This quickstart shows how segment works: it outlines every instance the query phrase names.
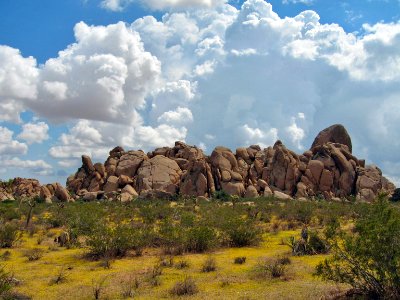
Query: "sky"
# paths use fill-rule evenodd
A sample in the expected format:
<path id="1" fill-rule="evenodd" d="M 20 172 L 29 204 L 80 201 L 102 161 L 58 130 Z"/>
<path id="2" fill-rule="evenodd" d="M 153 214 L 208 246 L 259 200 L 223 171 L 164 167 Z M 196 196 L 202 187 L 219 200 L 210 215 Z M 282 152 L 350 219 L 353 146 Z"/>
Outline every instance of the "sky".
<path id="1" fill-rule="evenodd" d="M 65 184 L 66 178 L 80 166 L 82 154 L 90 155 L 94 161 L 104 162 L 112 148 L 119 145 L 127 149 L 141 149 L 148 151 L 160 146 L 172 146 L 177 139 L 201 147 L 208 154 L 218 145 L 234 148 L 256 144 L 266 148 L 279 139 L 289 148 L 300 154 L 308 149 L 317 133 L 332 124 L 342 123 L 352 137 L 354 155 L 380 167 L 396 185 L 400 185 L 400 0 L 270 0 L 227 0 L 0 0 L 0 178 L 4 180 L 18 176 L 38 179 L 44 183 L 57 181 Z"/>

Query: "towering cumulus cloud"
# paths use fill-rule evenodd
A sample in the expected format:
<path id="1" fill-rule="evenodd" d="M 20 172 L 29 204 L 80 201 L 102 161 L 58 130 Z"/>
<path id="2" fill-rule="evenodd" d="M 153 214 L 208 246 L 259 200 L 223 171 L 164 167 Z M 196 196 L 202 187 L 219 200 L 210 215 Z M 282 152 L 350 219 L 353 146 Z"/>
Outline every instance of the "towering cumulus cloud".
<path id="1" fill-rule="evenodd" d="M 267 1 L 259 0 L 248 0 L 238 9 L 222 1 L 188 0 L 150 1 L 145 4 L 156 9 L 175 9 L 158 19 L 148 16 L 135 20 L 130 24 L 120 23 L 104 26 L 91 26 L 82 22 L 74 28 L 76 41 L 38 68 L 34 58 L 25 58 L 16 50 L 6 46 L 0 46 L 0 116 L 2 120 L 18 122 L 20 112 L 30 110 L 54 123 L 67 123 L 70 132 L 64 132 L 50 146 L 50 155 L 59 160 L 60 166 L 70 166 L 83 152 L 102 159 L 111 147 L 118 145 L 146 150 L 158 146 L 170 145 L 176 140 L 184 140 L 210 150 L 218 144 L 234 147 L 246 144 L 269 145 L 279 138 L 290 147 L 299 151 L 310 146 L 312 137 L 321 129 L 335 123 L 343 123 L 353 137 L 355 154 L 383 167 L 384 173 L 395 179 L 400 176 L 396 163 L 400 149 L 400 60 L 400 23 L 381 23 L 364 26 L 360 35 L 348 33 L 338 24 L 321 24 L 319 15 L 313 11 L 305 11 L 294 17 L 281 18 Z M 137 1 L 105 1 L 101 4 L 106 8 L 117 11 L 129 4 L 136 5 Z M 28 143 L 32 142 L 26 135 L 22 135 Z"/>

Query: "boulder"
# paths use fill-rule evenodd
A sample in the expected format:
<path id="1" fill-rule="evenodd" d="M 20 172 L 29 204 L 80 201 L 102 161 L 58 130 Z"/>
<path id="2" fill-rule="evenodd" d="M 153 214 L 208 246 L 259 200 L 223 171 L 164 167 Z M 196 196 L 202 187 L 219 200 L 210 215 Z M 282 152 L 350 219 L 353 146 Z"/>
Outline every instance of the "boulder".
<path id="1" fill-rule="evenodd" d="M 119 160 L 115 173 L 116 176 L 125 175 L 129 177 L 134 177 L 138 169 L 142 163 L 143 161 L 148 159 L 147 155 L 142 151 L 130 151 L 125 154 L 122 155 Z"/>
<path id="2" fill-rule="evenodd" d="M 114 176 L 110 176 L 107 180 L 106 184 L 105 184 L 103 189 L 105 193 L 114 192 L 112 191 L 117 191 L 119 187 L 118 181 L 119 181 L 118 177 Z"/>
<path id="3" fill-rule="evenodd" d="M 157 155 L 149 160 L 145 160 L 138 170 L 137 174 L 136 183 L 136 190 L 141 194 L 142 191 L 151 190 L 157 190 L 166 192 L 171 194 L 175 194 L 177 192 L 180 181 L 180 177 L 182 172 L 177 163 L 173 160 L 161 155 Z"/>
<path id="4" fill-rule="evenodd" d="M 255 198 L 259 197 L 256 187 L 252 186 L 254 185 L 249 185 L 246 190 L 246 192 L 244 197 L 247 198 Z"/>
<path id="5" fill-rule="evenodd" d="M 58 201 L 64 202 L 68 202 L 73 201 L 68 192 L 61 184 L 57 183 L 56 182 L 55 196 L 60 200 Z"/>
<path id="6" fill-rule="evenodd" d="M 311 148 L 313 148 L 317 146 L 320 146 L 329 142 L 342 144 L 347 146 L 351 154 L 352 150 L 352 142 L 350 137 L 347 131 L 343 125 L 339 124 L 335 124 L 321 131 L 314 140 L 312 144 Z"/>
<path id="7" fill-rule="evenodd" d="M 121 191 L 122 194 L 126 193 L 130 195 L 132 199 L 133 198 L 137 198 L 138 196 L 138 194 L 134 188 L 130 185 L 126 185 Z"/>
<path id="8" fill-rule="evenodd" d="M 276 198 L 280 200 L 291 200 L 294 199 L 290 196 L 286 194 L 279 191 L 274 191 L 274 193 L 273 193 Z"/>

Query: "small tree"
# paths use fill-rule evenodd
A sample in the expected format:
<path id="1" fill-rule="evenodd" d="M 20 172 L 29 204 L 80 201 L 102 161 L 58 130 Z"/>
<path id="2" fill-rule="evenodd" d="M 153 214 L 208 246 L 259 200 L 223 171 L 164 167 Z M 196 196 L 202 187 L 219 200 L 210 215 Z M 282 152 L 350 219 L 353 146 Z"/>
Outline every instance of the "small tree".
<path id="1" fill-rule="evenodd" d="M 389 204 L 387 200 L 381 197 L 356 221 L 355 234 L 344 233 L 337 230 L 335 235 L 331 233 L 330 242 L 332 246 L 333 256 L 318 265 L 316 274 L 325 279 L 349 284 L 356 290 L 372 298 L 387 299 L 400 299 L 400 214 L 398 210 Z"/>

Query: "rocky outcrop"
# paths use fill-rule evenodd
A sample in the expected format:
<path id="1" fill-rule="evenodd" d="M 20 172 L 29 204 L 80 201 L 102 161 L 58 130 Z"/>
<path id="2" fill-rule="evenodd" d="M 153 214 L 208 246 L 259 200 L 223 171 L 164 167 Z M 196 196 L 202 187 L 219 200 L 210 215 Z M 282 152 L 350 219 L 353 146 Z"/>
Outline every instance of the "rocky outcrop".
<path id="1" fill-rule="evenodd" d="M 315 197 L 329 199 L 345 198 L 353 195 L 363 201 L 372 201 L 380 191 L 394 191 L 394 185 L 381 175 L 383 174 L 377 167 L 365 166 L 365 162 L 352 155 L 352 142 L 346 130 L 342 125 L 333 125 L 319 133 L 313 143 L 311 149 L 299 155 L 286 148 L 281 141 L 277 141 L 274 146 L 262 149 L 257 144 L 246 148 L 239 148 L 234 152 L 224 147 L 216 147 L 210 156 L 206 156 L 201 149 L 177 141 L 174 147 L 162 147 L 146 154 L 142 151 L 125 151 L 122 147 L 117 147 L 110 151 L 109 156 L 104 164 L 99 163 L 93 164 L 88 156 L 82 156 L 82 167 L 78 169 L 77 173 L 68 178 L 67 187 L 71 193 L 88 201 L 102 199 L 111 199 L 123 201 L 129 201 L 138 197 L 143 199 L 160 198 L 173 199 L 178 196 L 209 197 L 216 191 L 222 190 L 231 195 L 249 198 L 261 196 L 274 196 L 280 199 L 306 198 Z M 43 195 L 48 192 L 43 189 Z"/>
<path id="2" fill-rule="evenodd" d="M 0 201 L 6 200 L 25 199 L 31 199 L 37 197 L 42 198 L 46 203 L 59 202 L 65 202 L 74 201 L 65 187 L 58 183 L 49 184 L 45 185 L 41 185 L 38 180 L 34 179 L 16 178 L 6 182 L 0 182 Z"/>

